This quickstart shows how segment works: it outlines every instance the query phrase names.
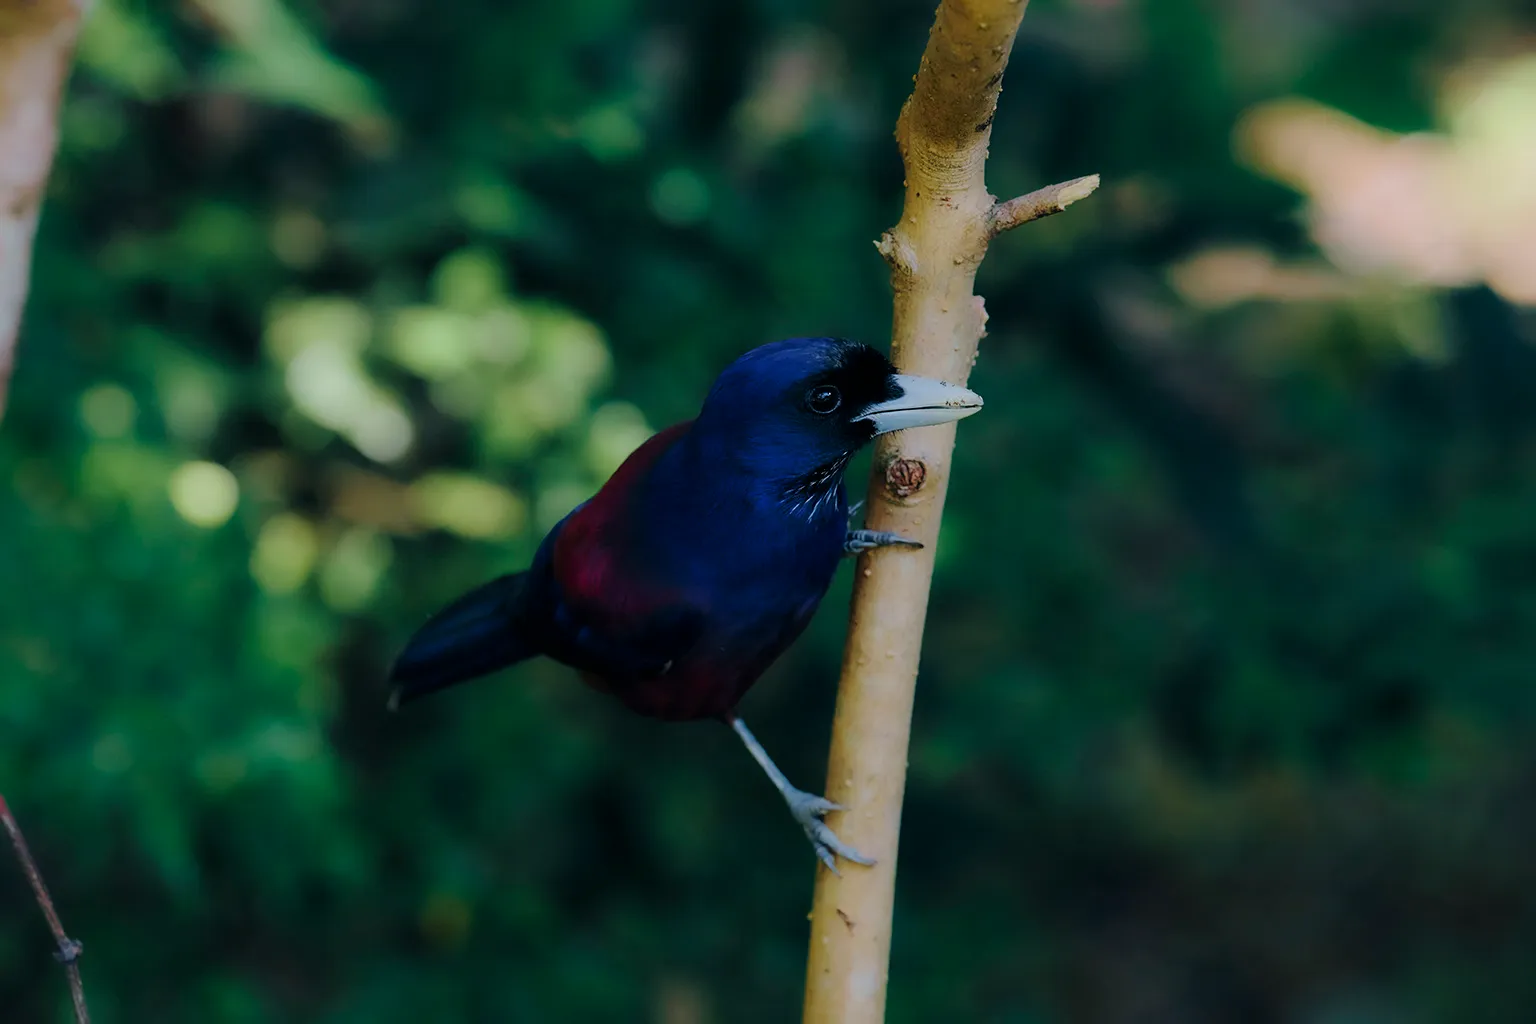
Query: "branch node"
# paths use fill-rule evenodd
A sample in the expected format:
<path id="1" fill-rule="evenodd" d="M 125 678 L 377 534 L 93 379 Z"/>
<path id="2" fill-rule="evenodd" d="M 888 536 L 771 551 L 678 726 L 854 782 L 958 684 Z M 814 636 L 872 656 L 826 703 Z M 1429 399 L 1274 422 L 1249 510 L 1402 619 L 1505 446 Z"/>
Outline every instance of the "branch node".
<path id="1" fill-rule="evenodd" d="M 899 500 L 907 498 L 922 488 L 927 480 L 927 468 L 922 460 L 910 458 L 896 458 L 886 467 L 884 476 L 886 489 L 892 497 Z"/>
<path id="2" fill-rule="evenodd" d="M 874 244 L 881 255 L 894 271 L 907 275 L 914 274 L 916 267 L 915 252 L 911 244 L 892 230 L 886 230 Z"/>
<path id="3" fill-rule="evenodd" d="M 1065 211 L 1072 204 L 1092 194 L 1100 186 L 1100 175 L 1093 174 L 1042 188 L 1028 194 L 994 205 L 988 217 L 988 237 L 995 237 L 1003 232 L 1027 223 Z"/>

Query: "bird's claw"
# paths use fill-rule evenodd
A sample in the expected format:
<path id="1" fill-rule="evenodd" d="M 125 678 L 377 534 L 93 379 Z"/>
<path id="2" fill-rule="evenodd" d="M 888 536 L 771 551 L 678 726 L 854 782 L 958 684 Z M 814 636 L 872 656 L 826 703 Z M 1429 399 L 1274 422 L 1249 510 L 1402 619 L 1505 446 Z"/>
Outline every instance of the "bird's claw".
<path id="1" fill-rule="evenodd" d="M 800 823 L 820 860 L 833 874 L 840 875 L 836 863 L 836 856 L 864 866 L 871 866 L 876 862 L 843 842 L 822 819 L 823 815 L 833 811 L 839 811 L 847 809 L 823 797 L 797 790 L 785 797 L 793 817 Z"/>
<path id="2" fill-rule="evenodd" d="M 924 547 L 922 543 L 893 532 L 857 529 L 848 531 L 845 538 L 844 553 L 857 555 L 873 549 L 890 546 L 902 546 L 917 549 Z"/>

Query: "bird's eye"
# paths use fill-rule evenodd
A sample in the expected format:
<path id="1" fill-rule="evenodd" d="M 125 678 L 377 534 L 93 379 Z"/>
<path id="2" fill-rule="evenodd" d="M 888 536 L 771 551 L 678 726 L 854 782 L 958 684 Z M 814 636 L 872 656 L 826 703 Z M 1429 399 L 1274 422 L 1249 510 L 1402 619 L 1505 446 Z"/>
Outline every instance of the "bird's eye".
<path id="1" fill-rule="evenodd" d="M 820 415 L 827 415 L 835 411 L 841 405 L 841 395 L 838 389 L 827 385 L 812 388 L 807 395 L 807 404 L 811 411 Z"/>

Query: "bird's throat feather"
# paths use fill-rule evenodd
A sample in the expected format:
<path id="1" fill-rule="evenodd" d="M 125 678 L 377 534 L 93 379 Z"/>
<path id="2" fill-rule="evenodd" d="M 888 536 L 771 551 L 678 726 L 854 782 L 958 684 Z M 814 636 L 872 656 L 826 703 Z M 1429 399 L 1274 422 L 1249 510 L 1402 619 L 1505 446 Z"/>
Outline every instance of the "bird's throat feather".
<path id="1" fill-rule="evenodd" d="M 783 503 L 792 516 L 811 519 L 836 506 L 838 493 L 843 481 L 843 474 L 853 454 L 849 453 L 819 466 L 807 474 L 792 479 L 784 490 Z"/>

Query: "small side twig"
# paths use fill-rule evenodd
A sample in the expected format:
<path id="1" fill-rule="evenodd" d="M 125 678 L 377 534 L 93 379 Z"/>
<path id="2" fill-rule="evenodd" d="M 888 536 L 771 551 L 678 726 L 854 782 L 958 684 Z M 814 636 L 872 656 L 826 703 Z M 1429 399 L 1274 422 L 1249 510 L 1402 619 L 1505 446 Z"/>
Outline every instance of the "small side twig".
<path id="1" fill-rule="evenodd" d="M 1090 195 L 1100 186 L 1100 175 L 1093 174 L 1042 188 L 994 206 L 988 218 L 989 236 L 994 237 L 1003 232 L 1035 220 L 1065 211 L 1071 204 Z"/>
<path id="2" fill-rule="evenodd" d="M 69 979 L 77 1024 L 89 1024 L 89 1016 L 78 961 L 83 948 L 82 943 L 68 937 L 63 928 L 45 883 L 18 824 L 13 816 L 3 795 L 0 795 L 0 818 L 54 937 L 58 947 L 55 957 L 65 966 Z"/>

